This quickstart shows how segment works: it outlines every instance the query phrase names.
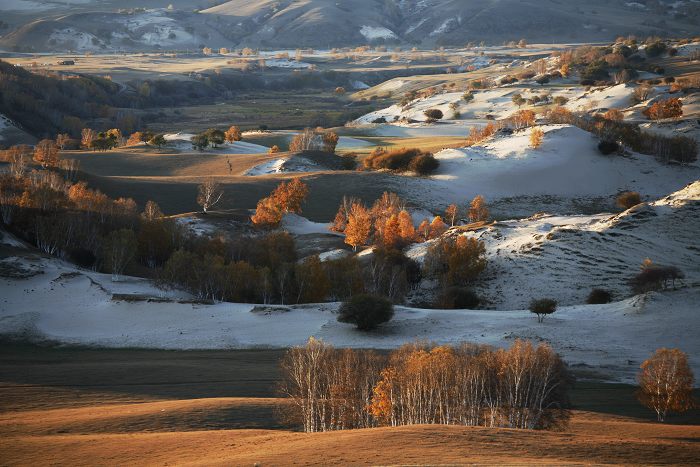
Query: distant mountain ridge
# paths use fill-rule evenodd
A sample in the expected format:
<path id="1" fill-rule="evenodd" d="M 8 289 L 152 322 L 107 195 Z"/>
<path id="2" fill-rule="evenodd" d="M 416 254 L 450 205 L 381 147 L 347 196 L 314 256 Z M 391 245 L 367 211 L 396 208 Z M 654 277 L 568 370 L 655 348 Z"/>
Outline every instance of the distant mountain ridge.
<path id="1" fill-rule="evenodd" d="M 141 50 L 210 47 L 240 47 L 285 48 L 308 47 L 322 48 L 384 43 L 430 47 L 438 45 L 463 45 L 471 41 L 493 44 L 524 38 L 531 42 L 569 42 L 608 41 L 619 35 L 658 36 L 686 36 L 700 34 L 700 3 L 688 0 L 670 3 L 591 0 L 585 3 L 575 0 L 231 0 L 203 10 L 188 9 L 180 3 L 173 9 L 153 9 L 143 8 L 117 12 L 95 5 L 95 11 L 85 11 L 92 5 L 81 5 L 80 13 L 71 13 L 70 6 L 62 16 L 38 16 L 0 39 L 0 48 L 7 50 L 43 51 L 82 50 Z"/>

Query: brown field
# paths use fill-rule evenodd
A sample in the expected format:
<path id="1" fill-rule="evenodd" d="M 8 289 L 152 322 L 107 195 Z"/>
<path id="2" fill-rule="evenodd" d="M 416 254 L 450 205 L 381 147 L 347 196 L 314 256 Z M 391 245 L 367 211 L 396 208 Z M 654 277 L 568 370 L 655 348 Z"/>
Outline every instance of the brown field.
<path id="1" fill-rule="evenodd" d="M 650 413 L 635 403 L 631 386 L 580 382 L 571 394 L 575 410 L 570 424 L 565 430 L 553 432 L 442 426 L 412 426 L 313 434 L 303 434 L 279 423 L 275 416 L 275 408 L 284 402 L 274 396 L 280 350 L 222 351 L 168 351 L 41 348 L 5 344 L 0 355 L 0 465 L 373 465 L 512 464 L 587 465 L 600 463 L 634 465 L 664 464 L 693 465 L 700 456 L 700 420 L 697 411 L 666 424 L 650 422 Z"/>

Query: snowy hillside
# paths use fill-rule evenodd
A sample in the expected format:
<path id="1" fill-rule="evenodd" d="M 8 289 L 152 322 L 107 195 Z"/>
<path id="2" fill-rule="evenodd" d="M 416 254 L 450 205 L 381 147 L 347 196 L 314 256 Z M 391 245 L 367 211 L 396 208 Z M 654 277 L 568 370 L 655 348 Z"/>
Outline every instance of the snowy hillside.
<path id="1" fill-rule="evenodd" d="M 535 202 L 534 198 L 545 199 L 544 206 L 556 204 L 556 200 L 577 199 L 581 201 L 611 197 L 622 191 L 638 191 L 645 196 L 657 198 L 674 191 L 700 178 L 700 169 L 697 165 L 679 166 L 661 164 L 652 157 L 633 153 L 625 156 L 602 156 L 597 148 L 598 139 L 579 128 L 566 125 L 550 125 L 541 127 L 545 133 L 543 145 L 537 149 L 529 148 L 529 130 L 500 137 L 483 145 L 457 149 L 447 149 L 435 154 L 441 165 L 432 178 L 416 180 L 414 197 L 427 206 L 445 206 L 450 203 L 462 203 L 481 193 L 489 201 L 509 198 L 515 215 L 528 215 L 545 209 Z M 531 197 L 529 210 L 521 211 L 517 203 Z"/>
<path id="2" fill-rule="evenodd" d="M 606 305 L 563 307 L 541 325 L 528 311 L 456 311 L 424 310 L 399 307 L 394 320 L 376 333 L 362 333 L 336 321 L 337 304 L 310 305 L 293 307 L 256 307 L 252 305 L 223 303 L 214 305 L 178 303 L 179 294 L 162 292 L 141 279 L 127 278 L 115 283 L 106 275 L 80 270 L 58 260 L 35 257 L 20 251 L 20 256 L 11 256 L 0 261 L 3 272 L 11 265 L 43 273 L 24 279 L 0 277 L 0 335 L 34 340 L 99 346 L 177 349 L 195 349 L 278 347 L 301 344 L 312 335 L 338 346 L 390 348 L 418 339 L 444 343 L 468 341 L 507 347 L 516 337 L 548 342 L 572 365 L 591 369 L 601 376 L 613 380 L 630 381 L 642 360 L 658 347 L 678 347 L 694 356 L 700 351 L 700 342 L 696 337 L 700 292 L 697 287 L 630 299 Z M 113 293 L 151 295 L 153 301 L 129 301 L 111 298 Z M 696 371 L 700 370 L 697 360 L 692 360 Z"/>
<path id="3" fill-rule="evenodd" d="M 587 296 L 593 288 L 609 289 L 619 299 L 630 295 L 629 279 L 638 272 L 642 261 L 648 257 L 658 264 L 677 266 L 686 274 L 686 284 L 700 284 L 700 245 L 697 240 L 697 234 L 700 230 L 700 180 L 681 190 L 657 201 L 636 206 L 618 215 L 603 214 L 592 216 L 553 216 L 544 214 L 521 220 L 496 222 L 493 226 L 478 232 L 468 234 L 486 242 L 488 266 L 484 281 L 476 287 L 492 308 L 501 309 L 524 308 L 534 298 L 551 297 L 566 305 L 584 303 Z M 429 244 L 418 244 L 408 251 L 408 256 L 421 261 Z"/>

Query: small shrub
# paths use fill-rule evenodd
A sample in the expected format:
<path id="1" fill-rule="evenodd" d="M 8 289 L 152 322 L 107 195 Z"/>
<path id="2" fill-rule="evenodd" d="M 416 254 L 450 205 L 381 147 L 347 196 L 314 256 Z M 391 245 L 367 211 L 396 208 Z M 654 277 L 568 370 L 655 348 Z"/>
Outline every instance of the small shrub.
<path id="1" fill-rule="evenodd" d="M 621 208 L 626 210 L 641 203 L 641 195 L 637 192 L 628 192 L 630 191 L 619 194 L 617 198 L 617 205 Z"/>
<path id="2" fill-rule="evenodd" d="M 612 293 L 606 289 L 594 288 L 590 293 L 587 299 L 586 304 L 604 304 L 612 302 Z"/>
<path id="3" fill-rule="evenodd" d="M 431 154 L 423 154 L 411 160 L 408 166 L 409 170 L 413 171 L 420 175 L 426 175 L 431 173 L 436 170 L 439 166 L 439 161 Z"/>
<path id="4" fill-rule="evenodd" d="M 424 112 L 424 114 L 428 120 L 432 120 L 434 121 L 442 119 L 444 115 L 442 111 L 438 109 L 429 109 Z"/>
<path id="5" fill-rule="evenodd" d="M 529 306 L 529 311 L 537 315 L 538 321 L 539 323 L 543 322 L 545 316 L 551 314 L 555 312 L 557 308 L 557 303 L 555 300 L 547 298 L 532 300 Z"/>
<path id="6" fill-rule="evenodd" d="M 603 140 L 598 145 L 598 149 L 602 155 L 609 155 L 618 152 L 620 148 L 620 146 L 617 142 L 613 141 L 607 141 Z"/>
<path id="7" fill-rule="evenodd" d="M 386 169 L 398 172 L 414 171 L 424 176 L 439 167 L 439 161 L 430 153 L 414 148 L 409 149 L 404 148 L 388 151 L 379 148 L 363 160 L 363 165 L 365 169 L 371 169 L 375 170 L 382 169 Z"/>
<path id="8" fill-rule="evenodd" d="M 382 124 L 387 123 L 387 121 L 385 117 L 378 117 L 371 122 L 374 124 Z"/>
<path id="9" fill-rule="evenodd" d="M 344 323 L 355 324 L 358 330 L 366 331 L 374 329 L 380 325 L 391 320 L 394 313 L 393 304 L 385 297 L 363 294 L 353 296 L 349 301 L 344 302 L 341 306 L 339 312 L 338 321 Z"/>

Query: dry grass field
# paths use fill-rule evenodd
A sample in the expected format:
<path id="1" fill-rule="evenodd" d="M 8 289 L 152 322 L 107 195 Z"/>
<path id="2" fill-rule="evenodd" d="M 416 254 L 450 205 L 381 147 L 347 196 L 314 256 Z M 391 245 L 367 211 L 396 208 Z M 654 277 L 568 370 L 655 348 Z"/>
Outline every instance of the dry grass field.
<path id="1" fill-rule="evenodd" d="M 2 465 L 379 465 L 509 464 L 588 465 L 597 463 L 635 465 L 663 464 L 692 465 L 700 456 L 700 427 L 697 413 L 662 424 L 650 422 L 650 413 L 637 406 L 629 386 L 582 382 L 571 395 L 576 409 L 566 430 L 554 432 L 439 426 L 411 426 L 313 434 L 300 433 L 278 423 L 274 409 L 284 401 L 275 397 L 276 363 L 282 352 L 276 350 L 172 352 L 168 351 L 70 349 L 4 345 L 0 362 L 0 457 Z"/>

